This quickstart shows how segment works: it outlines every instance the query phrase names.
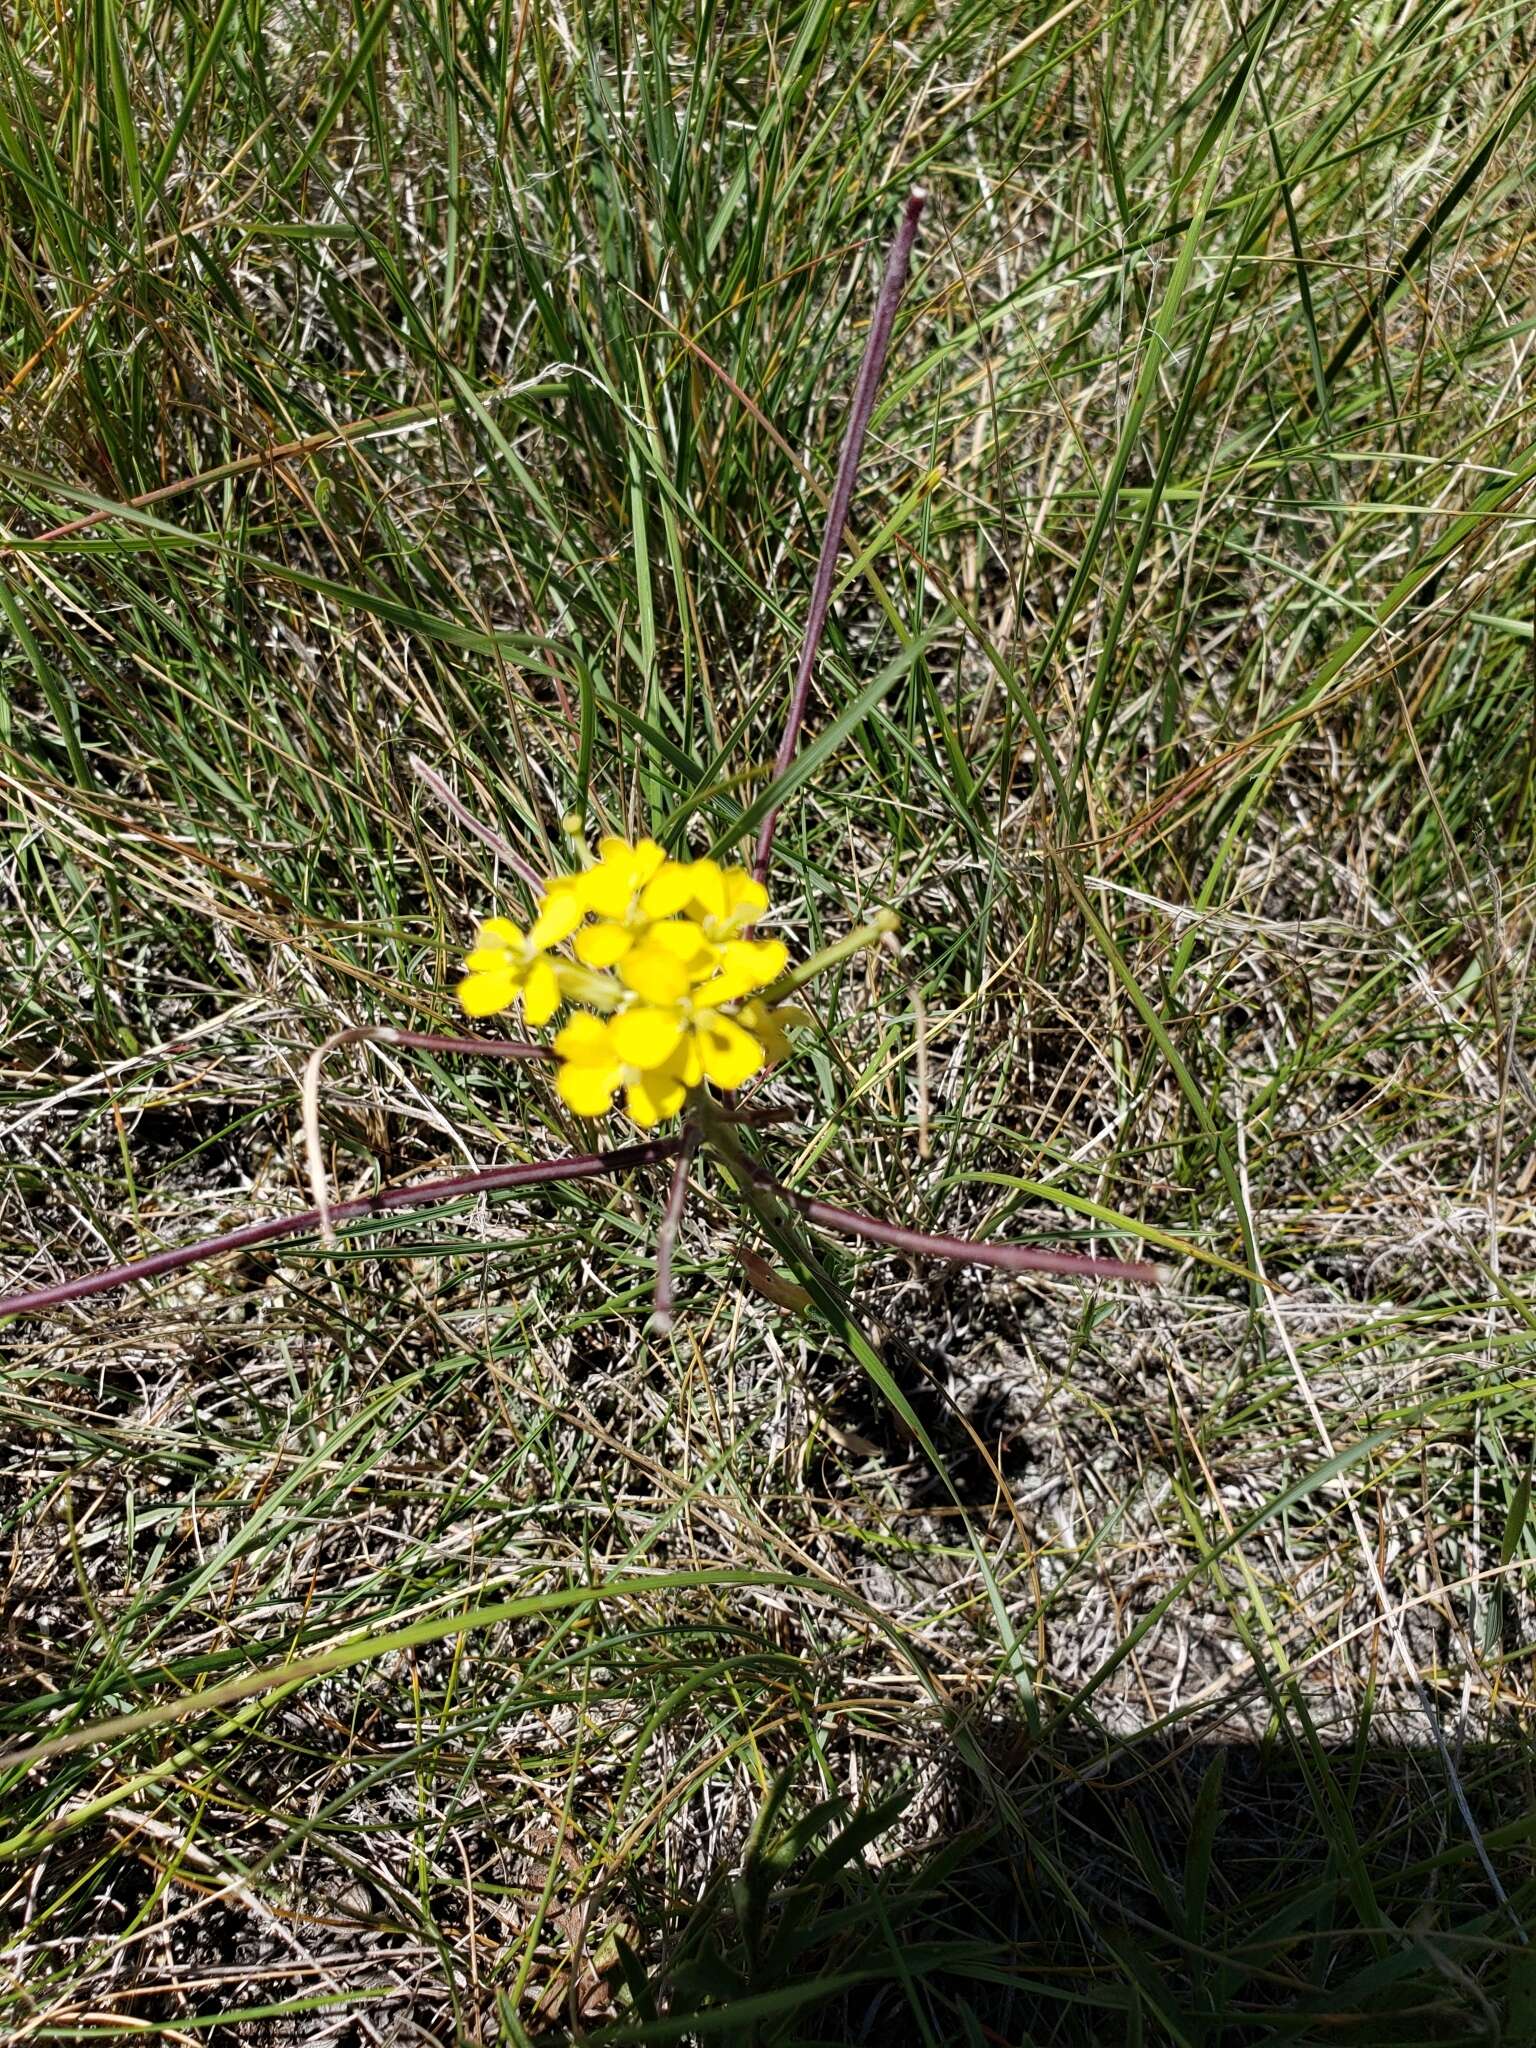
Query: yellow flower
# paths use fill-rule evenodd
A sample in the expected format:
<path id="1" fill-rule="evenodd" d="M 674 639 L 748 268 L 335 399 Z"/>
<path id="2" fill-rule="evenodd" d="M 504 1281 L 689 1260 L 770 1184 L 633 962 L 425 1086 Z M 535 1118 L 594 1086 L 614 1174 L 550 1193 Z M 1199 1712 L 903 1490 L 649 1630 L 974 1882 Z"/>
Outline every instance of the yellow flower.
<path id="1" fill-rule="evenodd" d="M 458 997 L 466 1013 L 477 1018 L 506 1010 L 520 994 L 527 1023 L 531 1026 L 546 1024 L 563 999 L 556 968 L 542 949 L 550 940 L 539 937 L 543 913 L 527 935 L 510 920 L 493 916 L 479 926 L 476 946 L 465 959 L 466 977 L 458 984 Z"/>
<path id="2" fill-rule="evenodd" d="M 621 838 L 610 836 L 599 841 L 599 859 L 581 875 L 575 878 L 586 909 L 600 919 L 623 921 L 631 914 L 637 897 L 667 860 L 663 849 L 649 837 L 632 846 Z"/>
<path id="3" fill-rule="evenodd" d="M 668 1007 L 639 1004 L 605 1020 L 584 1012 L 576 1014 L 555 1038 L 554 1048 L 562 1063 L 555 1078 L 558 1091 L 568 1106 L 583 1116 L 597 1116 L 608 1110 L 614 1093 L 623 1086 L 629 1115 L 647 1129 L 681 1109 L 688 1094 L 706 1080 L 725 1090 L 739 1088 L 764 1066 L 768 1053 L 764 1043 L 735 1019 L 717 1010 L 698 1008 L 685 1002 Z"/>
<path id="4" fill-rule="evenodd" d="M 608 920 L 578 932 L 575 943 L 577 954 L 589 967 L 615 967 L 622 981 L 638 993 L 646 993 L 658 974 L 662 984 L 653 999 L 663 1001 L 674 999 L 669 990 L 681 995 L 695 980 L 708 976 L 713 964 L 711 948 L 696 925 L 684 919 L 671 919 L 652 924 L 637 913 L 623 923 Z"/>
<path id="5" fill-rule="evenodd" d="M 760 942 L 754 952 L 740 936 L 767 908 L 767 891 L 742 868 L 723 870 L 714 860 L 670 861 L 654 841 L 644 840 L 634 847 L 616 838 L 602 840 L 600 860 L 575 883 L 596 921 L 575 932 L 576 956 L 592 970 L 616 969 L 625 986 L 650 1004 L 666 1005 L 726 972 L 710 999 L 714 1005 L 764 985 L 782 971 L 788 954 L 775 942 Z"/>
<path id="6" fill-rule="evenodd" d="M 667 1008 L 640 1004 L 613 1017 L 610 1027 L 611 1040 L 620 1057 L 643 1072 L 674 1076 L 690 1089 L 705 1079 L 725 1090 L 741 1087 L 765 1062 L 764 1047 L 734 1019 L 720 1011 L 683 1001 Z"/>
<path id="7" fill-rule="evenodd" d="M 616 971 L 624 986 L 645 1002 L 662 1006 L 682 1000 L 697 983 L 710 977 L 714 967 L 714 952 L 695 925 L 686 919 L 669 919 L 650 925 L 617 960 Z"/>
<path id="8" fill-rule="evenodd" d="M 527 934 L 514 922 L 497 916 L 484 921 L 479 928 L 476 947 L 465 959 L 466 975 L 457 989 L 461 1004 L 470 1016 L 486 1016 L 505 1010 L 521 994 L 526 1021 L 532 1026 L 546 1024 L 567 992 L 591 999 L 589 989 L 572 985 L 578 981 L 591 984 L 593 977 L 576 977 L 566 962 L 545 958 L 546 953 L 576 932 L 587 916 L 586 874 L 555 877 L 546 884 Z"/>
<path id="9" fill-rule="evenodd" d="M 648 1071 L 627 1060 L 615 1039 L 614 1027 L 620 1019 L 605 1020 L 581 1011 L 555 1036 L 554 1048 L 562 1063 L 555 1079 L 560 1098 L 579 1115 L 594 1117 L 606 1113 L 618 1088 L 626 1090 L 626 1106 L 633 1120 L 647 1129 L 676 1113 L 683 1105 L 688 1087 L 681 1074 L 657 1069 Z"/>
<path id="10" fill-rule="evenodd" d="M 714 860 L 690 862 L 667 861 L 639 895 L 639 915 L 654 920 L 647 931 L 617 961 L 620 978 L 647 1004 L 664 1005 L 690 997 L 695 1005 L 712 1010 L 768 985 L 782 973 L 789 959 L 785 946 L 778 940 L 748 940 L 740 936 L 768 907 L 767 891 L 743 868 L 723 869 Z"/>
<path id="11" fill-rule="evenodd" d="M 578 879 L 583 901 L 598 921 L 576 932 L 574 947 L 579 960 L 595 971 L 612 968 L 645 939 L 652 919 L 641 909 L 641 895 L 650 878 L 666 863 L 662 848 L 648 838 L 632 848 L 624 840 L 604 838 L 598 862 Z M 696 930 L 679 926 L 676 936 L 684 940 L 678 955 L 684 959 L 700 949 L 703 942 Z"/>
<path id="12" fill-rule="evenodd" d="M 641 897 L 643 913 L 654 919 L 684 915 L 697 922 L 707 939 L 719 943 L 738 936 L 768 909 L 768 891 L 744 868 L 722 869 L 716 861 L 707 858 L 689 862 L 666 861 L 649 881 Z"/>
<path id="13" fill-rule="evenodd" d="M 722 869 L 716 861 L 674 862 L 649 838 L 634 845 L 612 836 L 601 841 L 599 859 L 582 873 L 555 878 L 546 887 L 529 931 L 498 917 L 483 923 L 459 993 L 465 1009 L 478 1017 L 506 1008 L 520 996 L 530 1025 L 547 1023 L 563 999 L 582 1006 L 555 1038 L 557 1089 L 569 1107 L 587 1117 L 604 1113 L 622 1088 L 630 1115 L 647 1128 L 680 1111 L 690 1093 L 706 1083 L 735 1090 L 788 1049 L 785 1026 L 804 1020 L 804 1012 L 768 1005 L 759 994 L 781 976 L 789 958 L 783 942 L 745 937 L 768 906 L 766 890 L 743 868 Z M 577 960 L 550 956 L 569 939 Z"/>

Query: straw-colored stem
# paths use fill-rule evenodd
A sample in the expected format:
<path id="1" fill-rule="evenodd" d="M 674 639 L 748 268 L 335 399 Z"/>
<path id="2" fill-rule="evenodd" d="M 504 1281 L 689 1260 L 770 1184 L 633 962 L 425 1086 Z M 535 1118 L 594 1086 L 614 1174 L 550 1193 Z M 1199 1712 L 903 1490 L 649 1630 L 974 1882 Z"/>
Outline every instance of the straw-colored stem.
<path id="1" fill-rule="evenodd" d="M 511 867 L 538 897 L 543 892 L 544 882 L 535 870 L 525 861 L 502 835 L 472 813 L 442 777 L 418 756 L 411 754 L 408 758 L 412 770 L 445 809 Z"/>

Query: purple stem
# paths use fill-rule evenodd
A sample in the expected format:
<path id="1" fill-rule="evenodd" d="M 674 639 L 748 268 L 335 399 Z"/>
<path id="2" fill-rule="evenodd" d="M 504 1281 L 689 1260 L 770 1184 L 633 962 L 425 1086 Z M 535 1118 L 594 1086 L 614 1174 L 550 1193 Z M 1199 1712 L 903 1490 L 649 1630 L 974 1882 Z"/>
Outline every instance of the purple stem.
<path id="1" fill-rule="evenodd" d="M 469 831 L 512 867 L 538 897 L 543 893 L 544 880 L 516 851 L 504 837 L 470 812 L 443 778 L 414 753 L 408 756 L 411 768 L 442 805 Z"/>
<path id="2" fill-rule="evenodd" d="M 810 601 L 805 637 L 786 722 L 774 766 L 774 780 L 781 778 L 793 761 L 807 709 L 812 671 L 828 613 L 838 555 L 857 478 L 857 470 L 896 313 L 904 289 L 919 218 L 928 195 L 921 187 L 912 189 L 889 254 L 852 400 Z M 774 805 L 763 818 L 753 871 L 759 881 L 766 878 L 780 806 Z"/>
<path id="3" fill-rule="evenodd" d="M 951 1262 L 989 1266 L 1012 1272 L 1039 1272 L 1080 1277 L 1123 1280 L 1146 1285 L 1161 1285 L 1163 1271 L 1155 1264 L 1044 1250 L 1012 1244 L 995 1244 L 951 1236 L 924 1233 L 789 1191 L 761 1169 L 748 1165 L 753 1179 L 816 1226 L 856 1236 L 918 1256 L 940 1258 Z"/>
<path id="4" fill-rule="evenodd" d="M 588 1178 L 656 1163 L 675 1156 L 682 1141 L 676 1139 L 646 1143 L 601 1153 L 487 1169 L 387 1190 L 332 1205 L 331 1216 L 337 1221 L 534 1184 Z M 225 1253 L 316 1229 L 320 1220 L 318 1209 L 311 1209 L 291 1216 L 254 1223 L 124 1265 L 0 1300 L 0 1317 L 49 1309 L 70 1301 L 146 1279 Z"/>
<path id="5" fill-rule="evenodd" d="M 674 1304 L 673 1254 L 687 1200 L 690 1166 L 702 1133 L 696 1124 L 689 1124 L 684 1131 L 679 1152 L 674 1163 L 668 1197 L 657 1234 L 653 1310 L 650 1327 L 657 1335 L 667 1335 L 672 1329 Z"/>

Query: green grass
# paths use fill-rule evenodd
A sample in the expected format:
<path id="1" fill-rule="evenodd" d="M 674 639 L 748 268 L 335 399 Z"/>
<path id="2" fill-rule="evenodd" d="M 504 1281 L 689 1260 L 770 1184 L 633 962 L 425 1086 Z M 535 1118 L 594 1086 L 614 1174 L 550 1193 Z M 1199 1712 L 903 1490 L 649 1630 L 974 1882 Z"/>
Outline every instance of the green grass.
<path id="1" fill-rule="evenodd" d="M 477 914 L 519 893 L 410 773 L 415 751 L 542 869 L 568 812 L 699 850 L 740 840 L 766 783 L 882 249 L 911 182 L 932 192 L 871 436 L 806 738 L 841 731 L 782 819 L 772 886 L 798 956 L 895 905 L 903 957 L 857 959 L 818 990 L 820 1030 L 774 1088 L 799 1117 L 761 1148 L 796 1186 L 922 1227 L 1178 1253 L 1161 1297 L 925 1269 L 825 1240 L 805 1315 L 753 1293 L 741 1254 L 775 1255 L 722 1176 L 704 1174 L 681 1237 L 676 1339 L 644 1335 L 660 1176 L 400 1218 L 7 1326 L 4 1370 L 5 1746 L 59 1745 L 0 1780 L 0 2033 L 24 2041 L 1187 2043 L 1523 2041 L 1536 2037 L 1531 1774 L 1535 758 L 1533 43 L 1518 7 L 801 5 L 784 8 L 486 4 L 14 5 L 0 34 L 0 787 L 6 808 L 1 1247 L 17 1288 L 301 1205 L 301 1066 L 339 1023 L 452 1028 L 451 978 Z M 324 1107 L 332 1175 L 345 1192 L 582 1143 L 537 1074 L 380 1049 L 336 1058 Z"/>

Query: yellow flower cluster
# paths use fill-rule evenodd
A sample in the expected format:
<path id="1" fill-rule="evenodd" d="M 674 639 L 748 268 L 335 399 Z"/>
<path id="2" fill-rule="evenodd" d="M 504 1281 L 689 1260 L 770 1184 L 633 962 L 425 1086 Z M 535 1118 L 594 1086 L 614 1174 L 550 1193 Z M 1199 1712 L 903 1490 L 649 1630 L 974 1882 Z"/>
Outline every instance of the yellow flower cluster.
<path id="1" fill-rule="evenodd" d="M 723 868 L 713 860 L 672 861 L 655 842 L 604 838 L 594 865 L 548 883 L 528 931 L 499 917 L 483 923 L 458 992 L 466 1013 L 485 1017 L 520 1000 L 529 1026 L 547 1024 L 563 1001 L 578 1006 L 552 1042 L 560 1063 L 555 1084 L 568 1107 L 585 1116 L 604 1114 L 621 1087 L 632 1119 L 648 1128 L 679 1111 L 690 1091 L 706 1080 L 723 1089 L 738 1088 L 786 1049 L 785 1026 L 806 1021 L 802 1012 L 764 1002 L 761 994 L 786 970 L 787 950 L 780 941 L 746 936 L 768 907 L 767 891 L 742 868 Z M 555 952 L 568 941 L 574 958 Z"/>

